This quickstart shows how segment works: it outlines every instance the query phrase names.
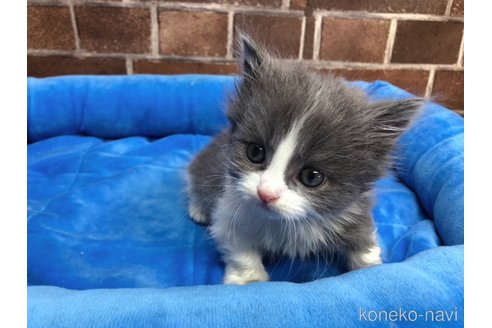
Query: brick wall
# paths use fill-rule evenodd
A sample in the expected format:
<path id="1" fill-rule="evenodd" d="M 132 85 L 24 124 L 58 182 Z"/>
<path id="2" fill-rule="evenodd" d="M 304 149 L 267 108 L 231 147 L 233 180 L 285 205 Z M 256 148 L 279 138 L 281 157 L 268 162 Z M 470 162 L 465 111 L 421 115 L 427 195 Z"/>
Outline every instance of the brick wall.
<path id="1" fill-rule="evenodd" d="M 46 76 L 72 74 L 175 74 L 188 73 L 237 74 L 233 48 L 236 28 L 242 28 L 275 50 L 282 58 L 294 58 L 305 61 L 321 72 L 332 70 L 350 79 L 374 80 L 383 79 L 419 95 L 432 96 L 458 113 L 463 114 L 464 57 L 463 52 L 464 0 L 194 0 L 171 1 L 130 0 L 28 0 L 28 76 Z"/>

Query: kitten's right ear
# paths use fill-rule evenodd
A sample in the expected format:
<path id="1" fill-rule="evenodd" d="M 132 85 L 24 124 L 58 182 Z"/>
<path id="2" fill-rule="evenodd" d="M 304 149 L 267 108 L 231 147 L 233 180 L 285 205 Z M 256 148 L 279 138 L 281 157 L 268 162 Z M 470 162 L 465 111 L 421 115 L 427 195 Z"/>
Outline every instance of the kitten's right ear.
<path id="1" fill-rule="evenodd" d="M 241 63 L 242 72 L 243 76 L 248 77 L 254 78 L 263 61 L 263 57 L 262 52 L 252 40 L 247 36 L 245 34 L 239 33 L 239 38 L 241 53 L 240 59 Z"/>
<path id="2" fill-rule="evenodd" d="M 411 98 L 397 101 L 379 102 L 371 105 L 370 112 L 370 116 L 372 117 L 373 131 L 373 138 L 380 139 L 380 144 L 383 145 L 387 141 L 391 142 L 399 137 L 417 117 L 426 101 L 424 98 Z"/>

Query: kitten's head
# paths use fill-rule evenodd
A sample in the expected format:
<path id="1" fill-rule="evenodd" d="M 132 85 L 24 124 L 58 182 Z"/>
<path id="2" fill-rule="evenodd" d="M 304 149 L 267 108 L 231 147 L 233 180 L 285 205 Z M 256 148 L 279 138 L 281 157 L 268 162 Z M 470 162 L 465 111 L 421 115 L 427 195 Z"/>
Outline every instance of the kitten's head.
<path id="1" fill-rule="evenodd" d="M 389 154 L 398 138 L 414 117 L 422 102 L 416 99 L 394 102 L 372 103 L 362 91 L 349 87 L 344 80 L 328 75 L 320 75 L 305 68 L 300 62 L 275 59 L 243 35 L 241 41 L 241 54 L 242 78 L 237 87 L 237 94 L 229 106 L 228 115 L 231 127 L 229 175 L 235 190 L 271 217 L 290 219 L 304 219 L 312 217 L 334 217 L 355 201 L 364 193 L 371 189 L 373 183 L 384 174 L 388 164 Z"/>

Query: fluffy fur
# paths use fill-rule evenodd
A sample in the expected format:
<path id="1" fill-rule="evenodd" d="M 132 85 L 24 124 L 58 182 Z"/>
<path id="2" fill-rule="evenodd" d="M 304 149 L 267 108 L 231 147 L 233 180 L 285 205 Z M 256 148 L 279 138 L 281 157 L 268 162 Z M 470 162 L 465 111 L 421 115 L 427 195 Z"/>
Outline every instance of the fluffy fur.
<path id="1" fill-rule="evenodd" d="M 390 154 L 398 137 L 412 121 L 422 103 L 418 98 L 394 102 L 372 103 L 363 92 L 349 87 L 345 81 L 334 76 L 316 74 L 295 61 L 278 61 L 243 35 L 241 62 L 243 77 L 229 106 L 227 114 L 230 124 L 211 144 L 194 159 L 189 168 L 188 188 L 190 199 L 189 214 L 197 223 L 210 224 L 210 231 L 220 247 L 226 267 L 224 282 L 239 284 L 269 280 L 262 263 L 262 256 L 270 253 L 287 255 L 291 257 L 305 257 L 319 252 L 344 253 L 349 270 L 381 263 L 371 212 L 371 192 L 374 182 L 384 174 L 390 163 Z M 309 187 L 300 182 L 300 172 L 306 168 L 314 168 L 324 176 L 323 182 L 317 187 Z M 264 150 L 264 161 L 256 164 L 248 158 L 247 149 L 250 143 L 261 145 Z"/>

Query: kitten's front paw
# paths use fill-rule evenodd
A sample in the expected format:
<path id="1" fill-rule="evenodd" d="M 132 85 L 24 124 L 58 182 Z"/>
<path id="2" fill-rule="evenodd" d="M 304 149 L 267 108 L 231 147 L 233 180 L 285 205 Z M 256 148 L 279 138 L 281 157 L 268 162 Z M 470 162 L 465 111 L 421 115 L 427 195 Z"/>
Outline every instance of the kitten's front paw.
<path id="1" fill-rule="evenodd" d="M 224 281 L 223 279 L 224 284 L 235 284 L 242 285 L 254 282 L 261 282 L 268 281 L 269 277 L 267 273 L 263 268 L 259 268 L 243 269 L 239 270 L 230 266 L 227 266 L 225 272 Z"/>
<path id="2" fill-rule="evenodd" d="M 381 256 L 381 250 L 379 246 L 375 246 L 368 250 L 370 251 L 362 252 L 353 252 L 349 254 L 348 259 L 348 265 L 350 270 L 354 270 L 364 268 L 369 266 L 381 264 L 382 263 Z"/>
<path id="3" fill-rule="evenodd" d="M 198 206 L 192 202 L 189 205 L 188 212 L 191 218 L 196 222 L 200 224 L 208 225 L 210 223 L 210 219 L 206 216 L 203 210 Z"/>

